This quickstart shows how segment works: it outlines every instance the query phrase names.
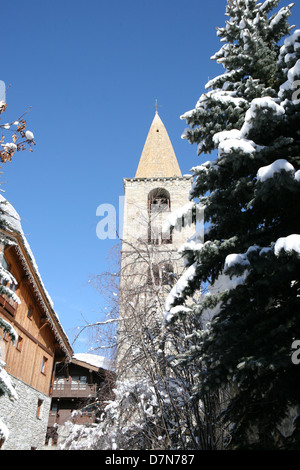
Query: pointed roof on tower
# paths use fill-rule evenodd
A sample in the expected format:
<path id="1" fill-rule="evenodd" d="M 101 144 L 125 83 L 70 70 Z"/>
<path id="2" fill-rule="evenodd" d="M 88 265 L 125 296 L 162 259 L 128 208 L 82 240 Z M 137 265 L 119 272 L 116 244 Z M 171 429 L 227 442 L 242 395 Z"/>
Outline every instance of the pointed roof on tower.
<path id="1" fill-rule="evenodd" d="M 151 125 L 143 150 L 135 177 L 136 178 L 167 177 L 180 177 L 182 176 L 174 150 L 165 127 L 156 110 L 155 116 Z"/>

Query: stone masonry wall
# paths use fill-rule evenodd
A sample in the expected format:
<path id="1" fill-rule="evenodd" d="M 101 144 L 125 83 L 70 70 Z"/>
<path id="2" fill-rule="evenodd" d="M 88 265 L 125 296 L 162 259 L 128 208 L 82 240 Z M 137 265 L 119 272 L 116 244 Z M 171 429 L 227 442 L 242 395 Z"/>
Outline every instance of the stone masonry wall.
<path id="1" fill-rule="evenodd" d="M 9 430 L 9 436 L 0 450 L 30 450 L 32 449 L 41 450 L 44 445 L 48 421 L 50 405 L 50 397 L 34 389 L 18 379 L 10 376 L 18 395 L 18 400 L 12 401 L 5 395 L 0 397 L 0 417 Z M 39 417 L 37 416 L 39 403 L 40 407 Z"/>

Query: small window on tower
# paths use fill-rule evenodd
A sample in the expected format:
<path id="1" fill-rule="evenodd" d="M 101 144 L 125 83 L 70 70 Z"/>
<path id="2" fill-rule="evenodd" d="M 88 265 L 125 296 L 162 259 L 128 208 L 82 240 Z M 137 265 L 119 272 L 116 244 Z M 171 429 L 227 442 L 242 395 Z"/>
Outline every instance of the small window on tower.
<path id="1" fill-rule="evenodd" d="M 160 266 L 161 276 L 163 286 L 164 285 L 173 285 L 174 283 L 174 270 L 172 264 L 167 262 L 168 263 L 162 263 Z"/>
<path id="2" fill-rule="evenodd" d="M 147 284 L 152 286 L 154 285 L 158 286 L 165 285 L 170 285 L 170 286 L 174 284 L 175 278 L 173 266 L 171 263 L 167 262 L 163 262 L 158 265 L 156 264 L 152 264 L 151 269 L 149 266 L 148 271 Z"/>
<path id="3" fill-rule="evenodd" d="M 160 277 L 159 266 L 155 264 L 152 264 L 151 267 L 148 268 L 148 272 L 147 283 L 149 285 L 156 285 L 156 286 L 160 285 Z"/>
<path id="4" fill-rule="evenodd" d="M 171 208 L 170 195 L 168 191 L 163 188 L 156 188 L 149 193 L 148 198 L 148 213 L 149 217 L 148 234 L 148 243 L 159 245 L 161 244 L 172 243 L 172 238 L 171 233 L 163 234 L 163 226 L 166 221 L 168 213 L 169 213 Z"/>

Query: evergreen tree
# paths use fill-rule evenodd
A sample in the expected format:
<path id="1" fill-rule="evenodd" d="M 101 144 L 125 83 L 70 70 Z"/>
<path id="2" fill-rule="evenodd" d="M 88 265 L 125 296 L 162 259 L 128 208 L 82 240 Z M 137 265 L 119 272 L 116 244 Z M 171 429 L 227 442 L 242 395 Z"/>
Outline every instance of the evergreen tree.
<path id="1" fill-rule="evenodd" d="M 269 18 L 270 11 L 277 6 L 280 0 L 270 0 L 257 4 L 256 0 L 245 0 L 233 1 L 229 0 L 225 15 L 229 18 L 224 28 L 217 28 L 220 39 L 224 44 L 221 48 L 211 59 L 223 65 L 225 72 L 208 82 L 205 88 L 212 90 L 202 94 L 196 105 L 195 109 L 185 113 L 182 117 L 191 127 L 186 130 L 183 136 L 187 138 L 189 142 L 198 144 L 198 153 L 209 153 L 216 148 L 213 138 L 216 133 L 225 130 L 240 129 L 243 123 L 244 116 L 251 100 L 257 97 L 266 96 L 275 96 L 275 92 L 278 87 L 275 76 L 276 64 L 279 49 L 278 41 L 289 32 L 290 27 L 287 20 L 290 15 L 290 11 L 293 4 L 283 8 Z"/>
<path id="2" fill-rule="evenodd" d="M 211 100 L 209 110 L 200 101 L 195 110 L 183 116 L 194 128 L 184 133 L 191 143 L 196 142 L 200 153 L 217 149 L 217 159 L 194 168 L 195 182 L 190 196 L 198 199 L 198 204 L 205 205 L 206 237 L 202 246 L 187 242 L 184 251 L 189 276 L 182 288 L 175 288 L 168 300 L 170 307 L 168 317 L 170 329 L 180 314 L 178 306 L 184 304 L 195 290 L 209 282 L 210 290 L 209 295 L 202 295 L 202 303 L 192 305 L 193 314 L 202 317 L 210 311 L 214 315 L 204 331 L 195 331 L 193 348 L 187 349 L 181 359 L 182 363 L 198 360 L 202 365 L 200 387 L 194 390 L 196 398 L 200 399 L 208 390 L 231 391 L 231 397 L 222 414 L 222 422 L 232 424 L 231 448 L 292 448 L 299 445 L 299 425 L 296 420 L 293 428 L 282 427 L 290 413 L 298 415 L 300 384 L 297 378 L 298 370 L 291 357 L 294 341 L 300 339 L 299 300 L 300 229 L 299 216 L 300 167 L 299 136 L 300 102 L 294 85 L 300 78 L 300 30 L 296 31 L 280 48 L 277 42 L 290 31 L 287 21 L 292 4 L 283 8 L 271 16 L 267 16 L 280 1 L 266 1 L 262 4 L 246 1 L 229 1 L 226 14 L 231 16 L 226 27 L 219 30 L 219 35 L 229 41 L 214 57 L 227 67 L 226 73 L 209 84 L 218 85 L 226 78 L 225 91 L 230 90 L 230 103 L 219 109 Z M 237 106 L 232 106 L 231 97 L 248 101 L 235 120 Z M 219 89 L 208 96 L 210 100 L 220 93 Z"/>

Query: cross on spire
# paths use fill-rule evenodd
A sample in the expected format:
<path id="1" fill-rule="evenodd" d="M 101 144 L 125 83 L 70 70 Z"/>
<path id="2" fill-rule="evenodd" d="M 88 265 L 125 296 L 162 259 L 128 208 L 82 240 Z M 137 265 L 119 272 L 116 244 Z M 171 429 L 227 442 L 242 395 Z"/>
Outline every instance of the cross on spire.
<path id="1" fill-rule="evenodd" d="M 158 107 L 161 107 L 161 105 L 158 105 L 157 100 L 156 98 L 155 100 L 155 111 L 157 115 L 158 111 Z"/>

